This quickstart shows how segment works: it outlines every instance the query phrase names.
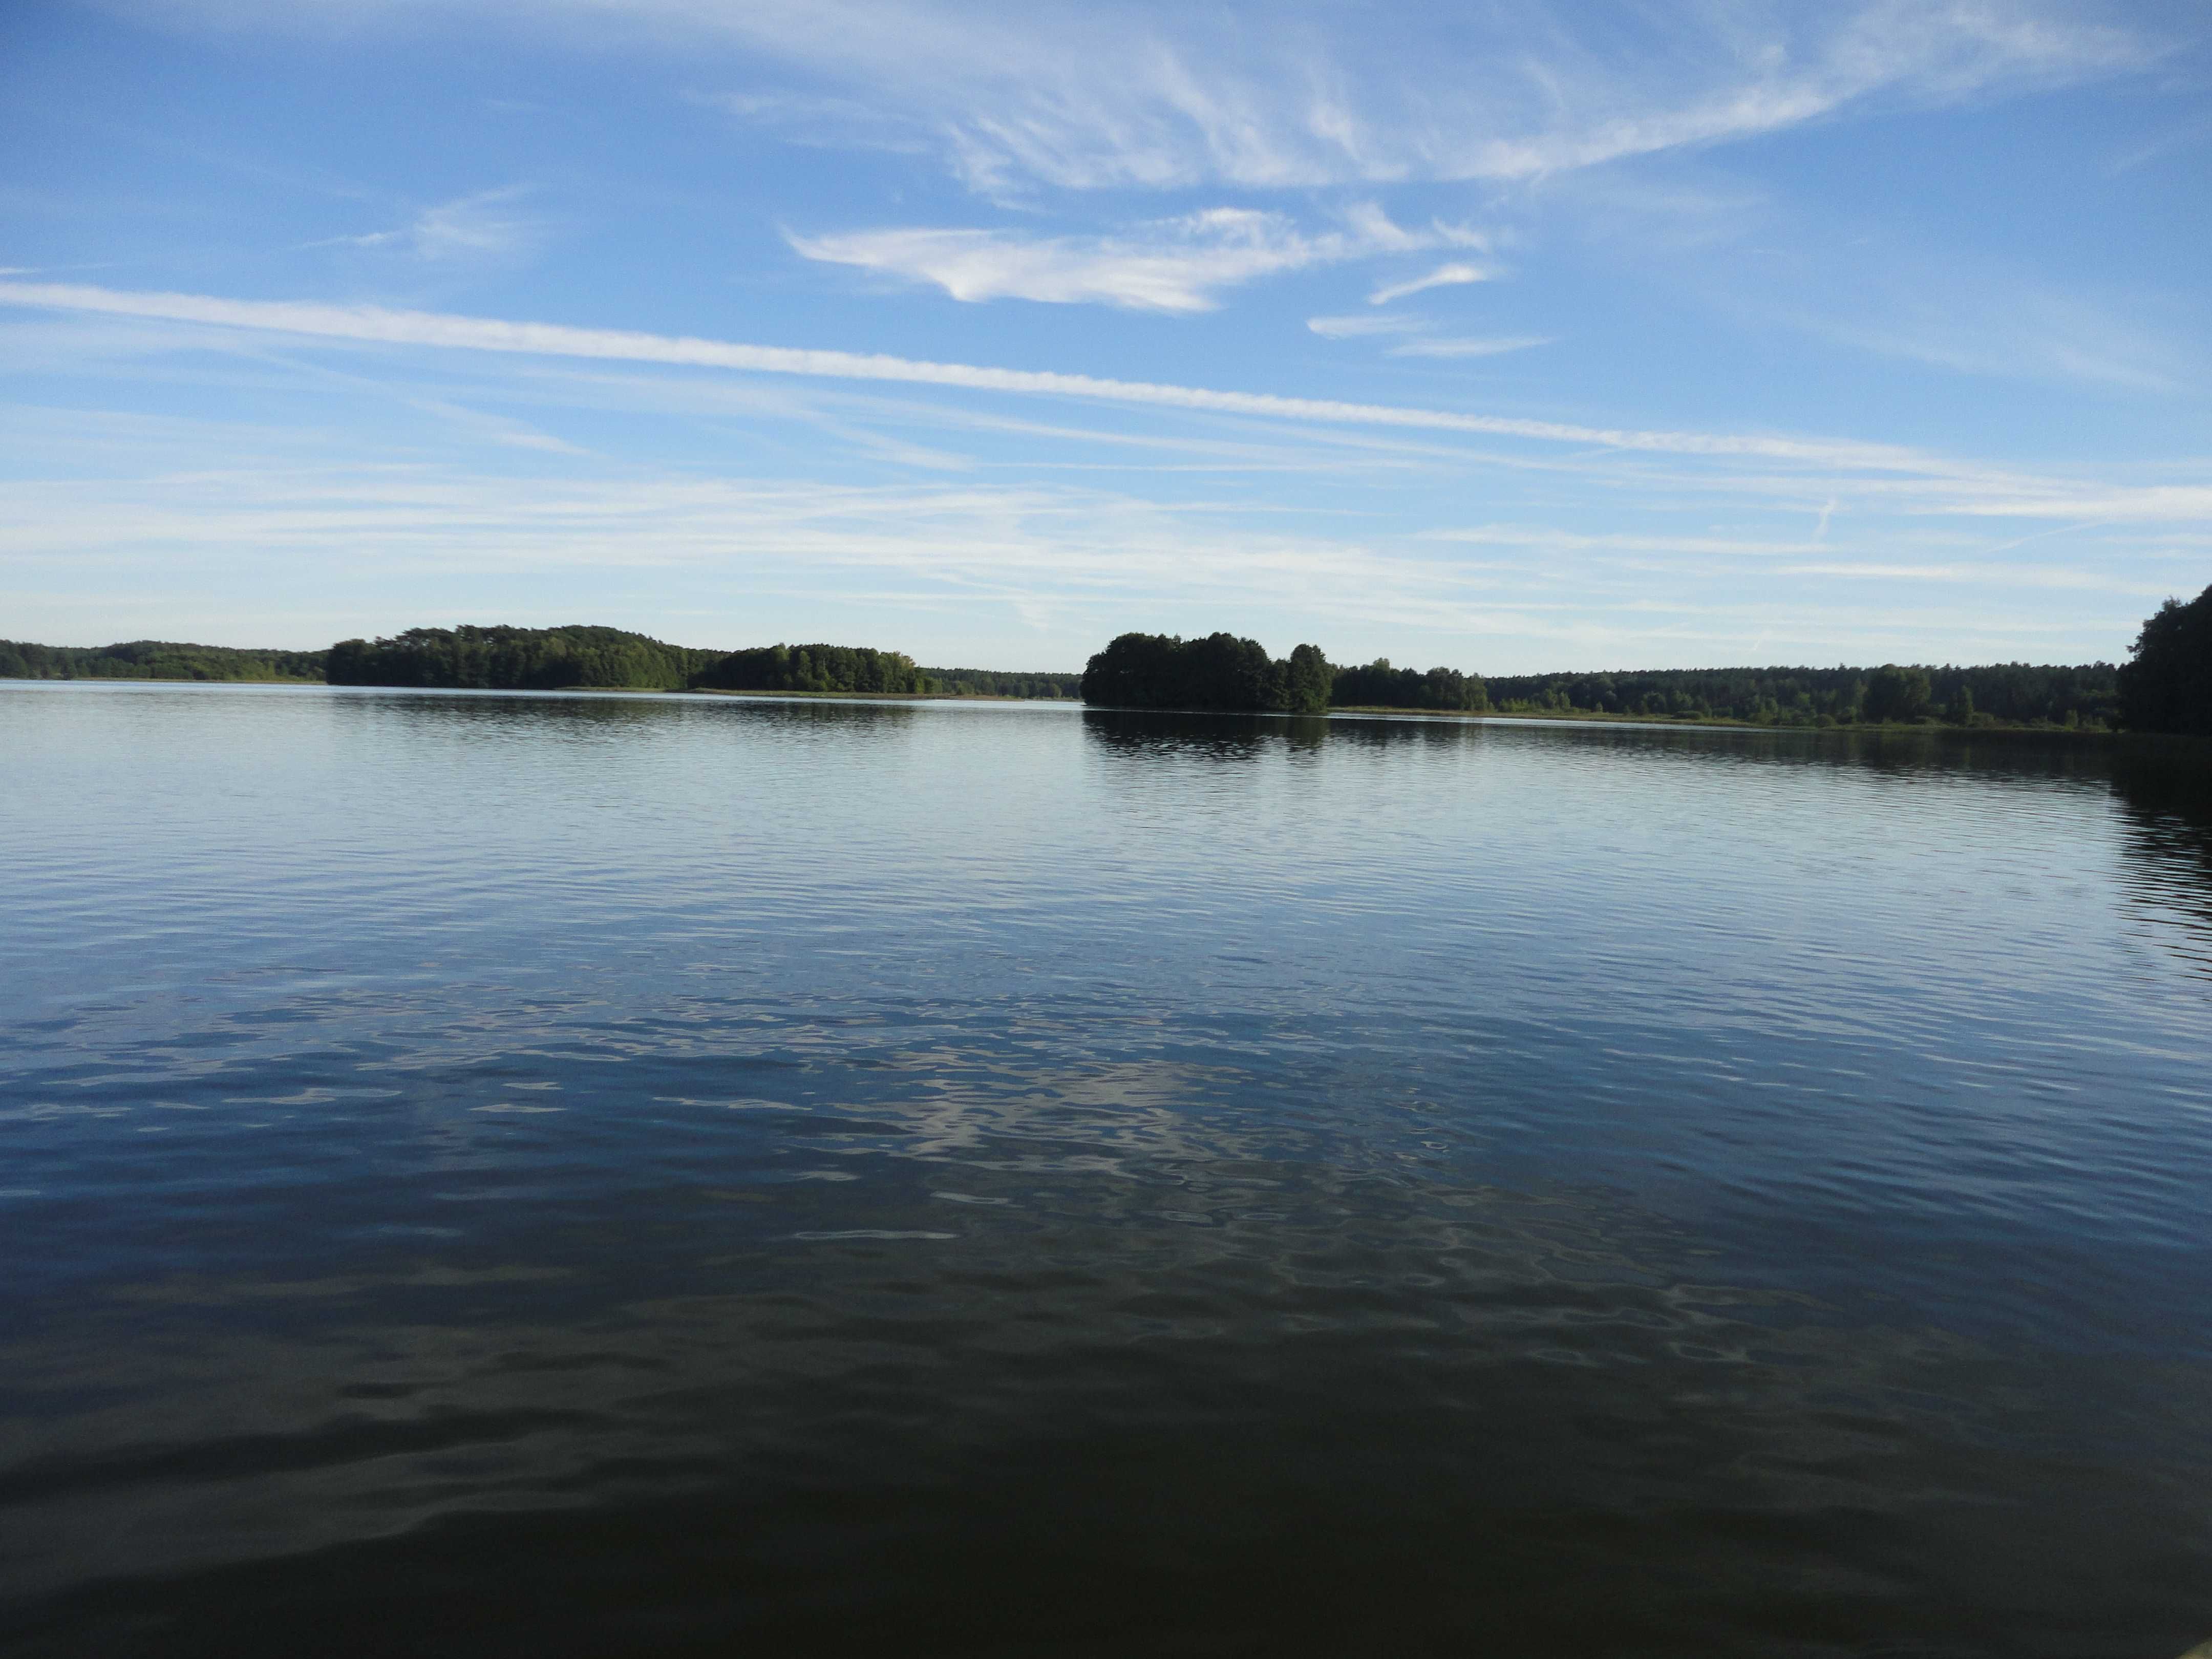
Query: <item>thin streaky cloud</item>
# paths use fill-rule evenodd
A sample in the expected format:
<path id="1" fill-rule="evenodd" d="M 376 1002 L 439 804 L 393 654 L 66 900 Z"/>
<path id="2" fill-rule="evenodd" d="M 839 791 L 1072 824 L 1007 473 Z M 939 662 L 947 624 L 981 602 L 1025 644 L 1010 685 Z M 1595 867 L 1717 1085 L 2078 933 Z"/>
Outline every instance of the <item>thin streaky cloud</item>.
<path id="1" fill-rule="evenodd" d="M 1470 284 L 1489 280 L 1491 272 L 1468 263 L 1454 263 L 1443 265 L 1424 276 L 1399 283 L 1378 288 L 1369 295 L 1368 303 L 1372 306 L 1383 306 L 1419 293 L 1443 287 Z"/>
<path id="2" fill-rule="evenodd" d="M 1387 355 L 1395 357 L 1420 357 L 1446 359 L 1475 358 L 1508 354 L 1553 343 L 1556 337 L 1523 335 L 1516 336 L 1422 338 L 1407 341 L 1390 348 Z"/>
<path id="3" fill-rule="evenodd" d="M 0 302 L 150 318 L 366 343 L 633 361 L 839 379 L 927 384 L 983 391 L 1063 396 L 1249 416 L 1483 434 L 1620 449 L 1711 456 L 1741 456 L 1911 473 L 1943 470 L 1928 458 L 1894 446 L 1844 441 L 1603 428 L 1577 424 L 1115 380 L 1059 372 L 1018 370 L 819 349 L 763 346 L 700 338 L 306 301 L 243 301 L 173 293 L 131 292 L 76 285 L 0 283 Z"/>
<path id="4" fill-rule="evenodd" d="M 183 294 L 120 291 L 88 286 L 0 282 L 0 303 L 144 318 L 356 343 L 645 362 L 848 380 L 908 383 L 994 392 L 1054 397 L 1333 425 L 1359 425 L 1505 437 L 1638 454 L 1754 460 L 1878 475 L 1858 486 L 1927 513 L 2191 522 L 2212 516 L 2212 484 L 2110 485 L 2070 482 L 1961 464 L 1896 445 L 1852 440 L 1623 428 L 1410 407 L 1303 398 L 853 353 L 308 301 L 242 301 Z"/>
<path id="5" fill-rule="evenodd" d="M 1424 332 L 1431 325 L 1426 319 L 1408 313 L 1377 313 L 1311 317 L 1307 323 L 1309 331 L 1327 339 L 1352 338 Z"/>

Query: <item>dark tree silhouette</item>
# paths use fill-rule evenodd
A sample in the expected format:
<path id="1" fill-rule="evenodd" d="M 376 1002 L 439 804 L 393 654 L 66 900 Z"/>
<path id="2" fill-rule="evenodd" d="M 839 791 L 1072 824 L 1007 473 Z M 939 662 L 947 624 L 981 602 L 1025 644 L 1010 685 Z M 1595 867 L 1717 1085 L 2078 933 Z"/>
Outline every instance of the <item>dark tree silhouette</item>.
<path id="1" fill-rule="evenodd" d="M 2171 598 L 2143 624 L 2134 646 L 2131 660 L 2118 670 L 2120 714 L 2123 724 L 2136 730 L 2212 735 L 2212 586 L 2187 604 Z"/>

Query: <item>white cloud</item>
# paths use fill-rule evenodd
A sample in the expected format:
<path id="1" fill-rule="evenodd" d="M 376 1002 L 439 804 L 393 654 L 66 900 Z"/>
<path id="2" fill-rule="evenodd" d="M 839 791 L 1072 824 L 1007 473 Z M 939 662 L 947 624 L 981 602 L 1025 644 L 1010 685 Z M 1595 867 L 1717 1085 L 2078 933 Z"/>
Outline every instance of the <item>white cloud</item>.
<path id="1" fill-rule="evenodd" d="M 1318 265 L 1476 240 L 1471 230 L 1439 224 L 1417 230 L 1399 227 L 1371 204 L 1348 212 L 1343 228 L 1310 234 L 1282 214 L 1225 207 L 1150 222 L 1121 235 L 1038 237 L 1015 231 L 947 228 L 894 228 L 811 236 L 788 234 L 792 246 L 805 258 L 934 283 L 957 300 L 976 302 L 1009 297 L 1054 303 L 1103 303 L 1127 308 L 1188 313 L 1214 308 L 1217 291 L 1260 278 Z"/>
<path id="2" fill-rule="evenodd" d="M 470 194 L 424 210 L 406 226 L 373 233 L 329 237 L 310 246 L 394 249 L 433 264 L 501 259 L 528 252 L 540 242 L 545 231 L 543 220 L 514 210 L 514 204 L 530 193 L 527 186 L 512 186 Z"/>
<path id="3" fill-rule="evenodd" d="M 1338 316 L 1317 316 L 1307 319 L 1310 331 L 1327 338 L 1352 338 L 1423 332 L 1431 325 L 1427 319 L 1413 314 L 1384 313 Z"/>
<path id="4" fill-rule="evenodd" d="M 1492 337 L 1428 337 L 1407 340 L 1391 348 L 1387 355 L 1396 357 L 1419 357 L 1448 359 L 1471 358 L 1509 354 L 1553 343 L 1553 337 L 1520 335 Z"/>
<path id="5" fill-rule="evenodd" d="M 1373 306 L 1382 306 L 1421 292 L 1441 287 L 1474 283 L 1487 280 L 1492 274 L 1482 268 L 1466 263 L 1447 264 L 1425 276 L 1395 284 L 1379 287 L 1369 295 L 1368 303 Z"/>

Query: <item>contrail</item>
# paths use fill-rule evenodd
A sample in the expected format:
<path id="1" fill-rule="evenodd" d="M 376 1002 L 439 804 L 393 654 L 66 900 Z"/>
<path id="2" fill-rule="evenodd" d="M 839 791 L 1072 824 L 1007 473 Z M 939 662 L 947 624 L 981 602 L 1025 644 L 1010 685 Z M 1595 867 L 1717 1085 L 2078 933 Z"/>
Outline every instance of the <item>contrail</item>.
<path id="1" fill-rule="evenodd" d="M 1768 459 L 1874 471 L 1938 476 L 1954 470 L 1932 458 L 1897 447 L 1852 441 L 1606 428 L 1558 422 L 927 361 L 834 350 L 775 347 L 696 337 L 298 301 L 247 301 L 173 293 L 122 291 L 91 286 L 0 281 L 0 304 L 161 319 L 365 343 L 669 364 L 837 380 L 908 383 L 1330 423 L 1370 425 L 1517 438 L 1626 451 Z"/>

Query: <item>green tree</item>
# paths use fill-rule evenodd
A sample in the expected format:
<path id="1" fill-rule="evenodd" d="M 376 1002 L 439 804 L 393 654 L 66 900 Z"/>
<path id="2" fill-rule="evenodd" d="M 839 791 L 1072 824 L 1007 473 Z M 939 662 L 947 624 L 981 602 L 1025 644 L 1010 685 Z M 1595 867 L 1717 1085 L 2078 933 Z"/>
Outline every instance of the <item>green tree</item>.
<path id="1" fill-rule="evenodd" d="M 2131 660 L 2119 668 L 2119 714 L 2124 725 L 2136 730 L 2212 735 L 2212 586 L 2188 604 L 2171 598 L 2143 623 L 2131 652 Z"/>
<path id="2" fill-rule="evenodd" d="M 1319 647 L 1302 643 L 1295 647 L 1286 663 L 1285 679 L 1285 706 L 1291 714 L 1316 714 L 1327 712 L 1334 681 L 1334 671 Z"/>
<path id="3" fill-rule="evenodd" d="M 1916 719 L 1928 712 L 1933 695 L 1926 670 L 1890 664 L 1877 669 L 1869 678 L 1863 707 L 1863 717 L 1872 722 L 1902 721 Z"/>

